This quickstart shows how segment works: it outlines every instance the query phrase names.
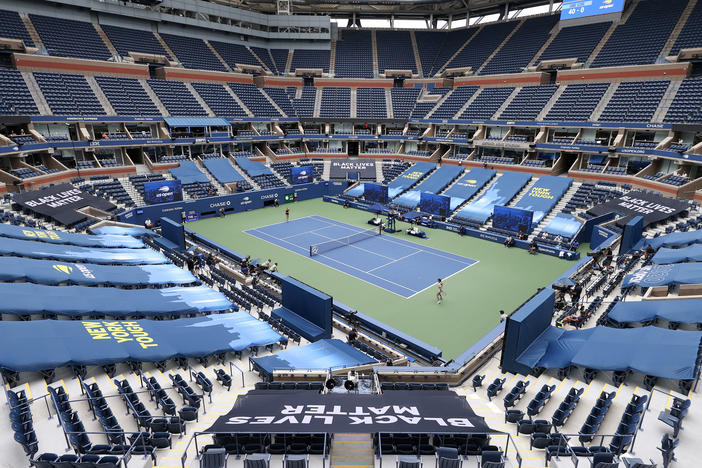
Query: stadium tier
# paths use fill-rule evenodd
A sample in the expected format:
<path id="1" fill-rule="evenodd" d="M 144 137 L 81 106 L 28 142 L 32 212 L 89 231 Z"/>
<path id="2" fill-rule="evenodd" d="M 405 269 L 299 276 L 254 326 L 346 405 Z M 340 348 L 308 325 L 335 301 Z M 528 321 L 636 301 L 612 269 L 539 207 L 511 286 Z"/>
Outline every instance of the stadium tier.
<path id="1" fill-rule="evenodd" d="M 456 468 L 690 468 L 698 466 L 699 379 L 702 368 L 702 208 L 702 66 L 701 1 L 606 0 L 550 2 L 546 0 L 290 2 L 157 1 L 81 2 L 4 2 L 0 14 L 0 351 L 0 370 L 6 402 L 0 409 L 0 466 L 49 468 L 166 467 L 199 468 L 372 468 L 376 466 Z"/>

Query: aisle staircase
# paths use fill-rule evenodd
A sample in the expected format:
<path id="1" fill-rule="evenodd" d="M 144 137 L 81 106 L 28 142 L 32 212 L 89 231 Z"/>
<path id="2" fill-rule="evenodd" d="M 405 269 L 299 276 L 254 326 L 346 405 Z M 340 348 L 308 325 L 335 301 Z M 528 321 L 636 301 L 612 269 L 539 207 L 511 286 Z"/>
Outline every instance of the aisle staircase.
<path id="1" fill-rule="evenodd" d="M 374 468 L 374 454 L 371 434 L 335 434 L 331 446 L 331 455 L 330 468 Z"/>

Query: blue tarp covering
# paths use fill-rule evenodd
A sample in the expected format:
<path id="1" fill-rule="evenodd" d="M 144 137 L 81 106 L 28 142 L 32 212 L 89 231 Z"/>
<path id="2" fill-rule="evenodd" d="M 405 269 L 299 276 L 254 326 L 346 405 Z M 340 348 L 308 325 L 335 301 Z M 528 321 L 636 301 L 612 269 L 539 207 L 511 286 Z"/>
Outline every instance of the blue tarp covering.
<path id="1" fill-rule="evenodd" d="M 186 285 L 198 281 L 191 273 L 172 264 L 122 266 L 118 265 L 102 265 L 87 263 L 80 263 L 58 262 L 51 260 L 41 260 L 4 256 L 0 256 L 0 281 L 26 281 L 34 283 L 52 285 L 61 284 L 92 285 L 140 286 Z"/>
<path id="2" fill-rule="evenodd" d="M 152 230 L 141 227 L 136 226 L 132 227 L 116 226 L 109 225 L 90 229 L 92 233 L 103 235 L 127 235 L 136 237 L 140 237 L 144 236 L 149 237 L 154 237 L 158 235 Z"/>
<path id="3" fill-rule="evenodd" d="M 484 192 L 481 197 L 458 212 L 456 216 L 459 218 L 476 221 L 483 223 L 489 219 L 493 213 L 493 209 L 495 205 L 505 205 L 522 189 L 531 178 L 530 174 L 506 171 Z"/>
<path id="4" fill-rule="evenodd" d="M 221 118 L 201 117 L 165 117 L 164 120 L 169 127 L 229 127 L 230 123 L 226 120 Z"/>
<path id="5" fill-rule="evenodd" d="M 673 247 L 698 243 L 702 243 L 702 230 L 693 230 L 695 231 L 677 232 L 666 234 L 653 239 L 643 238 L 636 244 L 635 249 L 639 250 L 644 248 L 649 244 L 655 249 L 662 247 Z"/>
<path id="6" fill-rule="evenodd" d="M 369 356 L 355 348 L 337 339 L 323 339 L 307 345 L 291 348 L 273 355 L 250 359 L 254 364 L 269 376 L 276 370 L 316 370 L 335 369 L 373 363 L 377 362 Z"/>
<path id="7" fill-rule="evenodd" d="M 451 202 L 450 209 L 454 210 L 481 190 L 484 185 L 496 175 L 497 171 L 491 169 L 475 168 L 465 174 L 452 186 L 442 195 L 451 197 Z"/>
<path id="8" fill-rule="evenodd" d="M 533 211 L 533 225 L 536 226 L 553 208 L 567 190 L 571 186 L 573 179 L 568 177 L 562 177 L 545 175 L 540 178 L 529 190 L 514 206 L 516 208 Z"/>
<path id="9" fill-rule="evenodd" d="M 359 197 L 363 196 L 365 188 L 365 184 L 360 184 L 350 189 L 346 192 L 346 195 L 353 197 Z"/>
<path id="10" fill-rule="evenodd" d="M 652 263 L 657 264 L 673 264 L 691 261 L 696 262 L 702 261 L 702 245 L 698 244 L 694 244 L 686 247 L 677 249 L 661 248 L 658 250 L 652 259 Z"/>
<path id="11" fill-rule="evenodd" d="M 580 229 L 582 225 L 575 217 L 569 214 L 561 213 L 550 221 L 548 225 L 543 229 L 548 233 L 556 235 L 560 235 L 569 238 L 574 237 Z"/>
<path id="12" fill-rule="evenodd" d="M 81 261 L 104 264 L 159 264 L 168 263 L 168 259 L 161 253 L 150 249 L 126 249 L 120 248 L 102 249 L 53 244 L 43 242 L 29 241 L 6 238 L 0 242 L 0 255 L 11 255 L 23 257 L 69 261 Z"/>
<path id="13" fill-rule="evenodd" d="M 78 321 L 56 320 L 18 321 L 0 321 L 0 366 L 16 372 L 45 370 L 70 365 L 104 365 L 129 361 L 155 362 L 180 357 L 200 357 L 220 353 L 243 350 L 252 346 L 263 346 L 280 341 L 283 337 L 268 325 L 243 312 L 162 321 L 147 320 L 113 321 L 94 320 Z"/>
<path id="14" fill-rule="evenodd" d="M 685 263 L 674 265 L 649 265 L 642 268 L 631 274 L 626 275 L 622 284 L 622 288 L 633 286 L 649 287 L 676 284 L 702 284 L 702 263 Z"/>
<path id="15" fill-rule="evenodd" d="M 84 316 L 103 315 L 115 317 L 124 317 L 139 315 L 155 317 L 160 316 L 194 314 L 228 310 L 235 306 L 221 293 L 205 286 L 156 289 L 149 288 L 145 289 L 98 288 L 83 286 L 51 286 L 28 283 L 0 283 L 0 297 L 2 297 L 2 313 L 17 315 L 52 314 L 76 317 Z"/>
<path id="16" fill-rule="evenodd" d="M 234 168 L 229 160 L 225 158 L 212 158 L 203 160 L 204 167 L 206 167 L 219 183 L 226 184 L 224 183 L 239 182 L 245 180 L 243 176 Z"/>
<path id="17" fill-rule="evenodd" d="M 395 179 L 388 184 L 388 196 L 392 199 L 415 183 L 436 167 L 435 163 L 423 162 L 418 162 L 406 170 Z"/>
<path id="18" fill-rule="evenodd" d="M 252 177 L 260 175 L 272 174 L 271 170 L 259 161 L 253 161 L 246 157 L 242 156 L 235 158 L 236 162 L 248 175 Z"/>
<path id="19" fill-rule="evenodd" d="M 421 192 L 417 190 L 412 190 L 401 195 L 392 201 L 393 203 L 406 208 L 413 209 L 419 205 L 421 197 Z"/>
<path id="20" fill-rule="evenodd" d="M 618 302 L 608 314 L 608 319 L 620 323 L 637 323 L 648 322 L 660 318 L 672 322 L 677 322 L 685 324 L 693 324 L 702 323 L 702 299 L 680 299 L 676 300 L 656 300 L 624 302 Z"/>
<path id="21" fill-rule="evenodd" d="M 419 184 L 415 189 L 421 192 L 427 192 L 437 194 L 443 189 L 464 171 L 464 168 L 452 165 L 443 165 Z"/>
<path id="22" fill-rule="evenodd" d="M 695 365 L 702 332 L 665 329 L 653 326 L 627 329 L 617 329 L 599 326 L 593 328 L 578 330 L 565 330 L 553 327 L 544 332 L 516 361 L 521 362 L 536 362 L 536 366 L 548 369 L 560 369 L 571 365 L 605 371 L 621 371 L 630 370 L 658 377 L 678 380 L 695 378 Z"/>
<path id="23" fill-rule="evenodd" d="M 181 161 L 178 168 L 169 169 L 169 171 L 173 177 L 179 180 L 184 184 L 199 183 L 206 183 L 210 181 L 205 174 L 199 169 L 193 161 Z"/>
<path id="24" fill-rule="evenodd" d="M 66 244 L 87 247 L 113 247 L 136 248 L 144 248 L 145 246 L 142 241 L 131 236 L 119 235 L 92 235 L 62 232 L 62 231 L 45 230 L 6 224 L 0 224 L 0 237 L 6 237 L 25 240 L 32 240 L 60 244 Z"/>

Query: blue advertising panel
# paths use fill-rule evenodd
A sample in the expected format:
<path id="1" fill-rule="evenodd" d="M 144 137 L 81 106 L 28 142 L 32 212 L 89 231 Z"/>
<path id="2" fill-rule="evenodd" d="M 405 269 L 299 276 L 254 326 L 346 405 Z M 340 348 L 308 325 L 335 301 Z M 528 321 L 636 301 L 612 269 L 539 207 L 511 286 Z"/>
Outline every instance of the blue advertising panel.
<path id="1" fill-rule="evenodd" d="M 366 200 L 384 204 L 388 203 L 388 186 L 380 184 L 373 184 L 366 183 L 364 186 L 364 196 Z"/>
<path id="2" fill-rule="evenodd" d="M 493 226 L 497 228 L 518 232 L 530 233 L 532 228 L 533 215 L 532 211 L 498 205 L 494 207 L 493 220 Z"/>
<path id="3" fill-rule="evenodd" d="M 564 20 L 621 12 L 624 6 L 625 0 L 566 0 L 562 3 L 560 20 Z"/>
<path id="4" fill-rule="evenodd" d="M 450 197 L 423 192 L 422 191 L 420 198 L 420 210 L 423 212 L 441 216 L 444 217 L 448 216 L 450 212 Z"/>
<path id="5" fill-rule="evenodd" d="M 144 183 L 144 199 L 147 204 L 157 204 L 178 201 L 182 201 L 182 188 L 180 180 L 163 180 L 165 181 L 151 182 Z"/>
<path id="6" fill-rule="evenodd" d="M 303 166 L 299 167 L 291 167 L 291 178 L 293 184 L 302 184 L 312 182 L 314 173 L 314 168 L 310 166 Z"/>

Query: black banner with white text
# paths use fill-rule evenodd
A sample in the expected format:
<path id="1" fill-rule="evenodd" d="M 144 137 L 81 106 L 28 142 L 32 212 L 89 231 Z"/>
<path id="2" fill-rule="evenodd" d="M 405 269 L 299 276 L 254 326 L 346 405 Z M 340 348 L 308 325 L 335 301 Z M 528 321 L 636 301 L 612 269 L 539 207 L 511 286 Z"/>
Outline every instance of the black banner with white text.
<path id="1" fill-rule="evenodd" d="M 115 208 L 115 205 L 103 198 L 97 197 L 84 192 L 70 184 L 65 183 L 38 190 L 28 191 L 15 195 L 13 201 L 24 208 L 40 215 L 46 216 L 63 225 L 71 225 L 87 219 L 85 215 L 75 210 L 90 206 L 105 211 L 109 211 Z"/>
<path id="2" fill-rule="evenodd" d="M 690 206 L 685 202 L 653 193 L 649 193 L 641 191 L 630 191 L 619 197 L 595 206 L 588 211 L 589 215 L 599 216 L 614 212 L 622 215 L 624 217 L 618 219 L 616 223 L 618 226 L 622 227 L 632 219 L 637 216 L 644 216 L 644 227 L 676 216 Z"/>

